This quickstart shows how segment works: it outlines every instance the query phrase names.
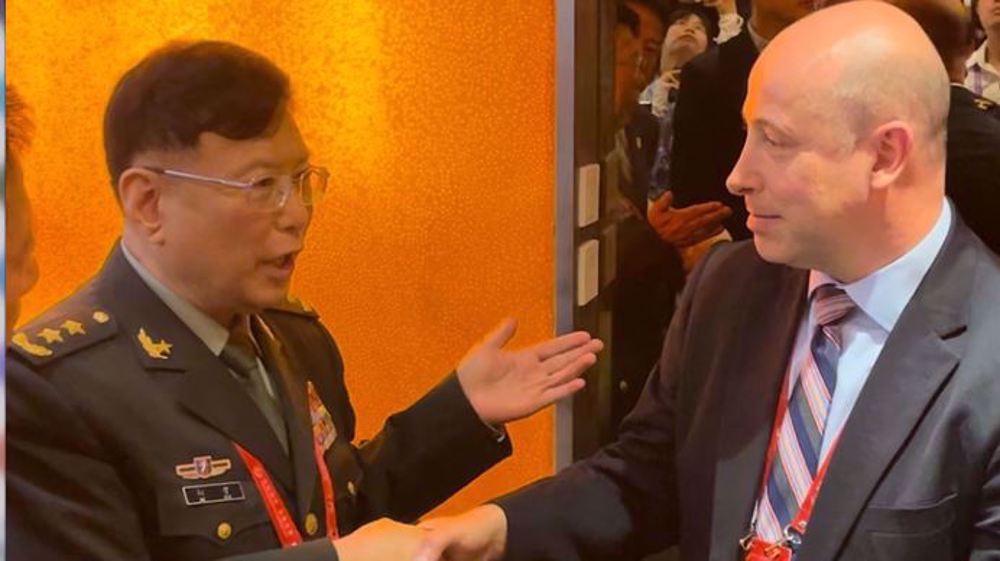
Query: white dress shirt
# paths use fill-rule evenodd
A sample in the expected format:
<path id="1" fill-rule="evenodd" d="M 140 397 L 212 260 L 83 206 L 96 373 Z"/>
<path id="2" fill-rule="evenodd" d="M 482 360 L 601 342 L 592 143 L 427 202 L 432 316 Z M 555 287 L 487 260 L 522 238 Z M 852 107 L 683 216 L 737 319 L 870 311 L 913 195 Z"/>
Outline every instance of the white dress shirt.
<path id="1" fill-rule="evenodd" d="M 832 284 L 845 291 L 858 307 L 841 323 L 842 351 L 837 364 L 837 377 L 821 449 L 821 457 L 825 458 L 844 425 L 890 333 L 943 246 L 952 223 L 953 212 L 949 203 L 943 199 L 942 209 L 935 224 L 920 242 L 898 259 L 863 278 L 848 284 L 838 282 L 828 275 L 818 271 L 810 271 L 808 298 L 819 285 Z M 792 375 L 788 385 L 789 399 L 800 368 L 815 332 L 815 322 L 810 309 L 800 323 L 790 364 Z"/>

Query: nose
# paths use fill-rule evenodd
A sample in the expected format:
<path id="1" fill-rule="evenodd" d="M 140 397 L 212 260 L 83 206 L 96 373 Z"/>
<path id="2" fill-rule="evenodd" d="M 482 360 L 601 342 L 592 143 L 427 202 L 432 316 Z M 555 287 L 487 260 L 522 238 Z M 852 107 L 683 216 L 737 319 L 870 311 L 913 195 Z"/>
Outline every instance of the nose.
<path id="1" fill-rule="evenodd" d="M 279 229 L 299 237 L 303 236 L 310 223 L 313 206 L 305 204 L 301 191 L 298 189 L 292 189 L 284 206 L 278 211 L 277 222 Z"/>
<path id="2" fill-rule="evenodd" d="M 753 170 L 752 165 L 754 157 L 748 140 L 744 144 L 737 162 L 726 180 L 726 186 L 728 191 L 734 195 L 739 196 L 746 196 L 758 190 L 759 188 L 759 179 L 757 175 Z"/>

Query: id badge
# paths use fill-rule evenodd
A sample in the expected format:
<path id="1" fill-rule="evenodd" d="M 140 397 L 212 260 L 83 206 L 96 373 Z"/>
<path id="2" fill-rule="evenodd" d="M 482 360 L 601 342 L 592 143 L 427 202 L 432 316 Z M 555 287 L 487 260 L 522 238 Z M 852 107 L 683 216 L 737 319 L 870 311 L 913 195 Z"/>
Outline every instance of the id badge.
<path id="1" fill-rule="evenodd" d="M 758 538 L 754 538 L 750 543 L 745 555 L 744 561 L 791 561 L 792 557 L 792 552 L 790 548 L 780 545 L 769 543 Z"/>

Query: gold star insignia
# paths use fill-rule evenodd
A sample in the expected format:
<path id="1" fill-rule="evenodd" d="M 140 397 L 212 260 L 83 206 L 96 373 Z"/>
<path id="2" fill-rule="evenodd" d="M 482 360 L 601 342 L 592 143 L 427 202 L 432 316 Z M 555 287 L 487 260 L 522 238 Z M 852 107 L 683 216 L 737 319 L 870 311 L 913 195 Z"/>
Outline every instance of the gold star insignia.
<path id="1" fill-rule="evenodd" d="M 47 357 L 52 355 L 53 351 L 43 346 L 32 343 L 30 341 L 26 334 L 22 333 L 18 333 L 12 336 L 11 343 L 20 348 L 31 355 L 41 357 Z"/>
<path id="2" fill-rule="evenodd" d="M 39 332 L 37 336 L 45 340 L 46 343 L 51 344 L 57 342 L 62 343 L 63 341 L 61 331 L 56 329 L 46 328 Z"/>
<path id="3" fill-rule="evenodd" d="M 144 328 L 140 328 L 137 337 L 143 348 L 151 358 L 163 360 L 168 359 L 172 345 L 163 340 L 156 342 L 145 332 Z"/>
<path id="4" fill-rule="evenodd" d="M 110 316 L 106 313 L 102 311 L 95 311 L 92 316 L 95 321 L 102 324 L 106 323 L 110 320 Z"/>
<path id="5" fill-rule="evenodd" d="M 81 335 L 86 334 L 83 324 L 72 320 L 66 320 L 61 326 L 61 328 L 66 330 L 69 335 Z"/>

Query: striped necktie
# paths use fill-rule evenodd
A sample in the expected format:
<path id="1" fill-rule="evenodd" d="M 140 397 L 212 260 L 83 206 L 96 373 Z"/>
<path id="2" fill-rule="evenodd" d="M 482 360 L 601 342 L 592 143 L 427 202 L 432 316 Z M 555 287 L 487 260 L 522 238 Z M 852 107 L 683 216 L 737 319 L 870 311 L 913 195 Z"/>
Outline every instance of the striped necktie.
<path id="1" fill-rule="evenodd" d="M 815 289 L 812 296 L 812 320 L 816 328 L 809 349 L 800 365 L 789 402 L 780 427 L 777 450 L 758 509 L 757 534 L 773 544 L 784 538 L 784 528 L 795 518 L 819 468 L 822 443 L 831 401 L 836 386 L 837 364 L 842 347 L 840 326 L 843 319 L 855 308 L 855 304 L 845 292 L 831 284 L 824 284 Z"/>

